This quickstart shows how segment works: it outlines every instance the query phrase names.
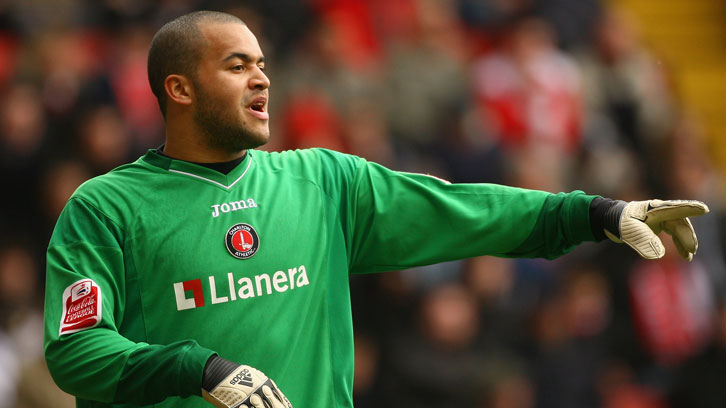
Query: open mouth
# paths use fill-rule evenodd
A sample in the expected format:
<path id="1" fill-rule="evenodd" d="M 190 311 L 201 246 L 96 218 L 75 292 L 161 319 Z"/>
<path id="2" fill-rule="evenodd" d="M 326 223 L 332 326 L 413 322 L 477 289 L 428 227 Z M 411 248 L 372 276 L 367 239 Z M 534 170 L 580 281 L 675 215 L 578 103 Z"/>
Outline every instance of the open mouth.
<path id="1" fill-rule="evenodd" d="M 254 103 L 249 107 L 254 111 L 261 112 L 264 112 L 264 101 L 259 101 Z"/>
<path id="2" fill-rule="evenodd" d="M 265 120 L 269 119 L 269 115 L 266 109 L 266 98 L 257 98 L 252 104 L 248 106 L 248 110 L 251 114 L 259 119 Z"/>

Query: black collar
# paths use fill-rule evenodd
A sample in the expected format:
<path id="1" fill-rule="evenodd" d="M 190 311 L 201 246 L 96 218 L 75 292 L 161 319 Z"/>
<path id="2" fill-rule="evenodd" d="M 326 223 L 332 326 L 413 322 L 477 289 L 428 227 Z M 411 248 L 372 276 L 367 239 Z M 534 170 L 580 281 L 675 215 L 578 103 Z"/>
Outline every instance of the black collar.
<path id="1" fill-rule="evenodd" d="M 226 162 L 208 163 L 187 162 L 202 166 L 219 172 L 226 175 L 233 169 L 243 161 L 247 154 L 245 151 L 245 154 L 239 158 L 231 160 Z M 157 154 L 177 160 L 179 159 L 174 158 L 165 154 L 163 150 L 164 146 L 163 144 L 155 150 Z"/>

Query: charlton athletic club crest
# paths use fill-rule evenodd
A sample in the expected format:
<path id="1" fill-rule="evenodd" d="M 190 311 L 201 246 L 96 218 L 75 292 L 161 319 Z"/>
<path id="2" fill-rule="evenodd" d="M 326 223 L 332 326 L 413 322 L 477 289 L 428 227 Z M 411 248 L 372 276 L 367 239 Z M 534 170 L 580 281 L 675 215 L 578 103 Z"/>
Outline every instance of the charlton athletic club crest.
<path id="1" fill-rule="evenodd" d="M 236 258 L 241 259 L 247 259 L 253 256 L 257 251 L 259 247 L 259 237 L 256 231 L 251 225 L 244 223 L 240 223 L 231 227 L 227 232 L 225 236 L 225 241 L 226 247 L 229 253 Z"/>

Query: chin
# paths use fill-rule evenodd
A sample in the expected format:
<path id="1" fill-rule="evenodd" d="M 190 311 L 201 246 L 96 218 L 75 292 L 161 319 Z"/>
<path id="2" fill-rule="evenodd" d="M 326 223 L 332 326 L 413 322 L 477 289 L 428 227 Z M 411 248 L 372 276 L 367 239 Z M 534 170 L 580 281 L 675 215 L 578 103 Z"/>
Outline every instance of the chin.
<path id="1" fill-rule="evenodd" d="M 255 148 L 261 146 L 265 144 L 269 141 L 270 137 L 269 131 L 259 132 L 255 132 L 250 134 L 247 141 L 248 147 L 246 148 Z"/>
<path id="2" fill-rule="evenodd" d="M 266 125 L 264 128 L 256 129 L 252 132 L 252 138 L 262 143 L 262 144 L 267 143 L 267 142 L 270 138 L 270 133 L 269 129 Z"/>

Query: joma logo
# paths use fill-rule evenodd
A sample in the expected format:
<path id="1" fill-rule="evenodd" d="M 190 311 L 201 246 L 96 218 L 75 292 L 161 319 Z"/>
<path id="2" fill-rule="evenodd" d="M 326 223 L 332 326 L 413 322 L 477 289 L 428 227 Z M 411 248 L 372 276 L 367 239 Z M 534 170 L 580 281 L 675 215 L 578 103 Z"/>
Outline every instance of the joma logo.
<path id="1" fill-rule="evenodd" d="M 212 210 L 212 215 L 214 218 L 218 217 L 222 213 L 227 213 L 244 209 L 257 207 L 257 203 L 251 198 L 245 200 L 233 201 L 226 203 L 219 204 L 215 204 L 211 206 Z"/>

